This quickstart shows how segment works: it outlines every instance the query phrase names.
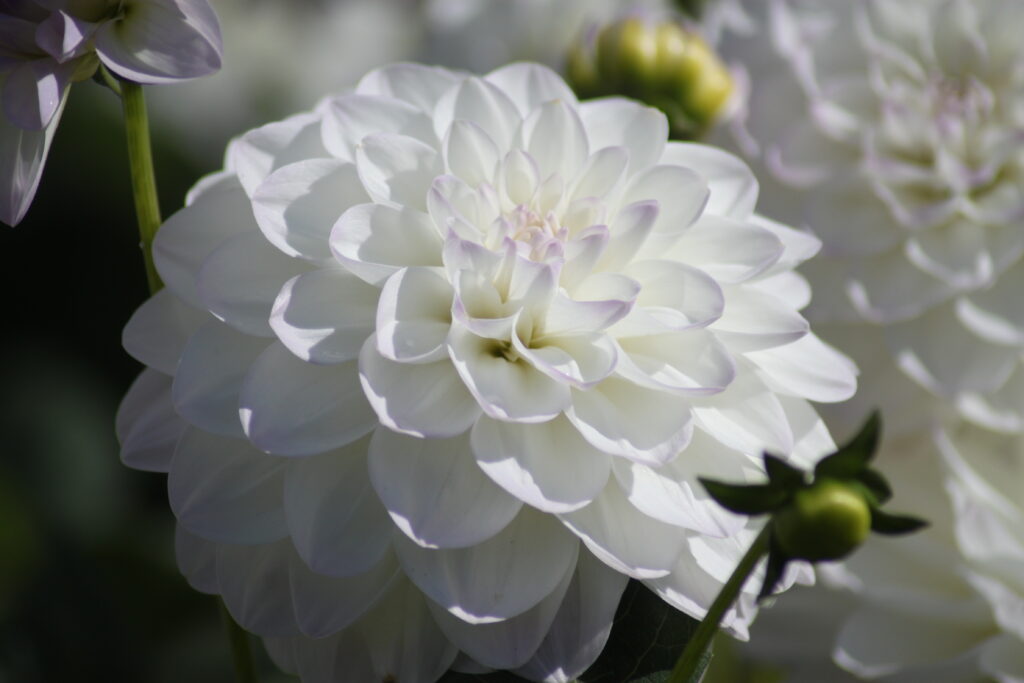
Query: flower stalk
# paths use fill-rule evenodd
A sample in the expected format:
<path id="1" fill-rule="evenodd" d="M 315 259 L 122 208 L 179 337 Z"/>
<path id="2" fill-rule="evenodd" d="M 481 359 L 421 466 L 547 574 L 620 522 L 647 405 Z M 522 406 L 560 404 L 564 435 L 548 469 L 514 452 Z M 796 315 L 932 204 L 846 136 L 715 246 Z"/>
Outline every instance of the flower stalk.
<path id="1" fill-rule="evenodd" d="M 726 612 L 735 601 L 760 560 L 769 551 L 770 535 L 770 523 L 761 530 L 746 552 L 715 599 L 675 665 L 666 683 L 699 683 L 710 660 L 709 648 L 713 637 L 717 634 L 719 625 Z"/>
<path id="2" fill-rule="evenodd" d="M 161 221 L 152 156 L 148 119 L 144 95 L 141 84 L 123 80 L 120 85 L 125 121 L 132 187 L 139 229 L 140 243 L 144 259 L 148 286 L 151 294 L 162 288 L 163 284 L 155 268 L 152 253 L 152 244 Z"/>
<path id="3" fill-rule="evenodd" d="M 249 634 L 236 623 L 222 600 L 217 600 L 220 607 L 222 619 L 230 642 L 233 666 L 235 673 L 236 683 L 258 683 L 258 679 L 252 659 L 249 641 Z"/>

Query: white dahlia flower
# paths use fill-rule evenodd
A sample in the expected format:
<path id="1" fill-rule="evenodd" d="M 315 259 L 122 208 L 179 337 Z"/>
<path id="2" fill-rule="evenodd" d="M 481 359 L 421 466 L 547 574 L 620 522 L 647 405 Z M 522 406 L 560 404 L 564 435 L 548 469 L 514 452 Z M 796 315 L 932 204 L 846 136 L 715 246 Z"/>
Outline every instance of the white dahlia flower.
<path id="1" fill-rule="evenodd" d="M 1020 39 L 1024 4 L 994 0 L 827 1 L 776 0 L 745 3 L 762 30 L 722 42 L 726 57 L 742 62 L 748 75 L 747 107 L 733 123 L 739 145 L 766 169 L 764 211 L 775 218 L 806 225 L 823 240 L 822 256 L 803 268 L 817 295 L 807 314 L 824 336 L 856 359 L 862 370 L 859 396 L 830 414 L 840 432 L 876 404 L 882 405 L 889 434 L 881 466 L 894 481 L 898 505 L 931 520 L 934 529 L 907 540 L 874 539 L 847 563 L 841 579 L 861 592 L 866 606 L 842 627 L 837 660 L 860 675 L 918 681 L 977 680 L 982 670 L 1002 680 L 1021 680 L 1019 655 L 1011 664 L 1024 622 L 1020 604 L 1020 538 L 1000 537 L 993 515 L 1007 513 L 1000 528 L 1008 534 L 1019 517 L 1021 479 L 991 480 L 1017 508 L 1017 512 L 963 474 L 997 461 L 1010 471 L 1024 468 L 1024 451 L 1016 444 L 1024 427 L 1024 310 L 1020 293 L 1024 284 L 1024 55 Z"/>
<path id="2" fill-rule="evenodd" d="M 986 427 L 1012 431 L 1024 430 L 1024 314 L 1018 293 L 1024 285 L 1024 54 L 1020 39 L 1024 4 L 997 0 L 877 0 L 814 2 L 775 0 L 769 3 L 747 2 L 752 14 L 762 14 L 761 32 L 723 43 L 726 55 L 745 61 L 750 80 L 749 106 L 735 123 L 744 151 L 760 157 L 779 187 L 766 192 L 768 215 L 809 226 L 823 242 L 822 256 L 805 270 L 819 295 L 807 315 L 816 322 L 854 323 L 826 336 L 853 355 L 866 373 L 857 412 L 878 401 L 890 410 L 889 424 L 909 428 L 942 411 L 956 412 Z M 901 387 L 899 374 L 913 380 Z M 885 347 L 890 363 L 876 351 Z"/>
<path id="3" fill-rule="evenodd" d="M 155 263 L 167 287 L 139 308 L 124 330 L 125 349 L 148 366 L 124 399 L 119 426 L 127 465 L 169 473 L 169 500 L 179 522 L 178 562 L 196 589 L 221 595 L 239 624 L 265 638 L 276 660 L 308 681 L 434 680 L 456 661 L 516 671 L 533 680 L 566 681 L 587 668 L 601 650 L 627 576 L 642 580 L 672 605 L 701 617 L 757 530 L 715 505 L 696 482 L 698 473 L 739 481 L 762 477 L 758 458 L 764 448 L 807 464 L 834 445 L 807 400 L 843 400 L 855 389 L 853 364 L 815 338 L 798 312 L 810 293 L 792 267 L 818 249 L 816 239 L 753 215 L 758 185 L 742 161 L 710 147 L 666 142 L 667 122 L 658 111 L 618 98 L 580 104 L 560 78 L 542 66 L 516 63 L 481 78 L 411 64 L 373 71 L 350 93 L 327 99 L 316 110 L 249 132 L 229 146 L 226 170 L 201 181 L 156 237 Z M 742 637 L 754 612 L 751 592 L 726 617 L 726 627 Z"/>

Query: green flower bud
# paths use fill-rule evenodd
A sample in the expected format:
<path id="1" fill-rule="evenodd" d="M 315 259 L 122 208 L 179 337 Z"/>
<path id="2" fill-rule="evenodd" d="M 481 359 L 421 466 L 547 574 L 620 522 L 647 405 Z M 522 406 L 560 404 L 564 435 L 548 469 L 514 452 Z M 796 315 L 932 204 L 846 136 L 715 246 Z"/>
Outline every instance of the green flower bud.
<path id="1" fill-rule="evenodd" d="M 854 487 L 833 479 L 823 479 L 796 492 L 790 502 L 773 516 L 775 538 L 782 551 L 791 558 L 818 561 L 839 559 L 849 554 L 861 544 L 869 534 L 871 525 L 871 510 L 862 493 Z"/>
<path id="2" fill-rule="evenodd" d="M 675 21 L 654 21 L 630 17 L 589 32 L 571 48 L 567 61 L 567 78 L 581 97 L 623 95 L 636 98 L 663 110 L 670 122 L 672 136 L 678 138 L 696 138 L 721 115 L 733 90 L 733 83 L 728 69 L 700 37 Z"/>

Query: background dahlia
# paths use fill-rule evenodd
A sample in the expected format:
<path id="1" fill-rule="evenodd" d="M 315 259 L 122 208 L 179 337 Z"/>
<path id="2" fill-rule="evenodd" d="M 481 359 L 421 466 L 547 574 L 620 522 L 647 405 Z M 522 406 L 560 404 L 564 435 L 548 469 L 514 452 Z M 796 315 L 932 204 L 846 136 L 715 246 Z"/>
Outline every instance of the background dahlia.
<path id="1" fill-rule="evenodd" d="M 835 432 L 845 432 L 870 405 L 882 405 L 890 439 L 881 465 L 893 477 L 899 505 L 933 520 L 933 529 L 896 547 L 876 540 L 847 564 L 842 580 L 863 594 L 866 605 L 841 630 L 837 659 L 864 676 L 908 675 L 907 680 L 976 680 L 981 669 L 1001 680 L 1020 680 L 1019 661 L 991 653 L 996 644 L 1019 638 L 1024 612 L 1009 618 L 1005 604 L 1019 604 L 1020 586 L 1005 575 L 1024 572 L 1018 539 L 995 540 L 986 510 L 1020 515 L 992 492 L 998 470 L 1018 471 L 1024 456 L 1017 445 L 1024 415 L 1020 292 L 1024 265 L 1024 185 L 1024 57 L 1018 36 L 1024 13 L 1020 3 L 950 0 L 822 2 L 781 1 L 743 4 L 759 30 L 724 38 L 722 49 L 747 75 L 747 106 L 732 123 L 734 143 L 765 170 L 765 212 L 772 217 L 808 227 L 823 240 L 822 256 L 803 268 L 817 295 L 807 314 L 826 339 L 854 357 L 863 372 L 855 399 L 826 413 Z M 999 576 L 1009 586 L 998 601 L 976 576 Z M 987 473 L 989 487 L 964 485 L 964 471 Z"/>

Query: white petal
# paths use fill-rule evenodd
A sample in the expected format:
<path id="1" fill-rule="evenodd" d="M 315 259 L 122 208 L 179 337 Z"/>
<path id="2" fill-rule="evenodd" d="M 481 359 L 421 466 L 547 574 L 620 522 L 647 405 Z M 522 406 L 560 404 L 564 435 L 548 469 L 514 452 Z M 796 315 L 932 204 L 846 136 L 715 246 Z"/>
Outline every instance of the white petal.
<path id="1" fill-rule="evenodd" d="M 477 187 L 482 183 L 493 183 L 496 168 L 499 160 L 499 150 L 484 130 L 471 121 L 457 120 L 452 123 L 447 133 L 444 145 L 444 157 L 447 170 L 473 187 Z"/>
<path id="2" fill-rule="evenodd" d="M 442 270 L 416 267 L 402 269 L 389 278 L 382 290 L 376 320 L 378 350 L 385 358 L 401 362 L 433 362 L 447 357 L 445 343 L 451 323 L 451 309 L 454 292 Z"/>
<path id="3" fill-rule="evenodd" d="M 811 191 L 806 210 L 806 220 L 812 230 L 824 242 L 823 251 L 832 257 L 849 257 L 868 256 L 882 253 L 900 244 L 906 238 L 906 233 L 895 225 L 885 205 L 876 198 L 871 188 L 859 176 L 824 185 Z"/>
<path id="4" fill-rule="evenodd" d="M 122 345 L 129 354 L 138 361 L 167 375 L 174 375 L 186 343 L 205 321 L 211 319 L 206 312 L 186 305 L 169 290 L 159 292 L 142 304 L 132 315 L 122 333 Z"/>
<path id="5" fill-rule="evenodd" d="M 428 144 L 437 144 L 431 120 L 421 108 L 393 97 L 363 94 L 346 94 L 329 100 L 324 114 L 323 139 L 325 147 L 336 157 L 351 161 L 355 160 L 358 146 L 366 136 L 376 133 L 392 133 L 416 138 Z"/>
<path id="6" fill-rule="evenodd" d="M 153 244 L 153 258 L 157 271 L 169 290 L 191 305 L 202 307 L 196 288 L 196 282 L 202 263 L 213 250 L 231 236 L 256 229 L 248 198 L 235 176 L 228 175 L 207 186 L 204 192 L 194 197 L 193 202 L 168 218 L 158 231 Z"/>
<path id="7" fill-rule="evenodd" d="M 385 428 L 378 428 L 371 443 L 369 461 L 370 475 L 374 486 L 394 522 L 411 540 L 426 548 L 461 548 L 475 545 L 495 536 L 509 524 L 522 507 L 521 501 L 508 495 L 487 478 L 474 463 L 468 434 L 449 439 L 421 439 L 395 433 Z"/>
<path id="8" fill-rule="evenodd" d="M 551 100 L 561 100 L 573 106 L 577 104 L 575 95 L 562 78 L 548 67 L 533 63 L 513 63 L 495 70 L 485 76 L 485 80 L 499 87 L 518 107 L 520 114 L 524 117 L 540 105 Z"/>
<path id="9" fill-rule="evenodd" d="M 932 310 L 916 319 L 886 327 L 886 342 L 902 370 L 927 389 L 943 396 L 952 396 L 965 391 L 989 391 L 997 389 L 1007 380 L 1019 361 L 1019 352 L 1014 348 L 985 343 L 960 325 L 949 305 Z"/>
<path id="10" fill-rule="evenodd" d="M 434 115 L 435 131 L 439 137 L 443 137 L 453 121 L 460 119 L 473 122 L 487 134 L 500 152 L 509 149 L 513 134 L 519 125 L 521 118 L 515 105 L 503 91 L 493 84 L 475 77 L 468 77 L 456 87 L 451 88 L 439 99 Z"/>
<path id="11" fill-rule="evenodd" d="M 207 257 L 199 273 L 196 285 L 199 296 L 205 307 L 217 317 L 242 332 L 251 335 L 268 337 L 274 335 L 268 323 L 273 304 L 285 282 L 309 268 L 304 262 L 286 255 L 269 243 L 261 233 L 246 232 L 227 239 Z"/>
<path id="12" fill-rule="evenodd" d="M 362 345 L 373 331 L 379 294 L 378 290 L 343 269 L 321 269 L 297 276 L 284 284 L 273 306 L 270 317 L 270 325 L 276 335 L 291 352 L 303 360 L 318 364 L 334 364 L 357 358 Z"/>
<path id="13" fill-rule="evenodd" d="M 269 241 L 286 254 L 318 261 L 325 261 L 331 258 L 329 239 L 333 226 L 345 211 L 353 206 L 367 202 L 369 198 L 359 181 L 354 164 L 328 159 L 309 159 L 284 166 L 273 172 L 255 188 L 252 198 L 252 211 L 263 233 Z"/>
<path id="14" fill-rule="evenodd" d="M 371 284 L 380 286 L 389 276 L 403 267 L 417 265 L 442 266 L 441 255 L 443 243 L 428 215 L 408 208 L 397 209 L 377 204 L 364 204 L 352 208 L 345 212 L 333 228 L 330 238 L 331 249 L 336 258 L 350 271 Z"/>
<path id="15" fill-rule="evenodd" d="M 988 250 L 986 231 L 990 228 L 962 220 L 955 220 L 941 226 L 936 226 L 912 236 L 905 244 L 905 256 L 914 265 L 958 289 L 978 288 L 990 282 L 993 278 L 995 268 L 992 254 Z"/>
<path id="16" fill-rule="evenodd" d="M 213 435 L 191 427 L 180 439 L 172 461 L 168 479 L 168 495 L 171 508 L 181 524 L 191 532 L 213 541 L 243 544 L 267 543 L 287 536 L 282 504 L 284 460 L 257 451 L 244 440 Z"/>
<path id="17" fill-rule="evenodd" d="M 190 586 L 201 593 L 210 594 L 216 594 L 218 590 L 216 571 L 216 552 L 217 544 L 188 532 L 182 525 L 177 524 L 175 528 L 175 556 L 178 567 Z"/>
<path id="18" fill-rule="evenodd" d="M 695 430 L 693 440 L 676 459 L 658 468 L 618 459 L 613 462 L 613 471 L 620 486 L 632 505 L 648 516 L 666 523 L 717 537 L 727 536 L 735 533 L 744 526 L 745 518 L 726 510 L 713 501 L 699 482 L 698 477 L 709 476 L 720 480 L 738 483 L 763 480 L 763 473 L 748 456 L 727 447 L 701 430 Z"/>
<path id="19" fill-rule="evenodd" d="M 391 546 L 392 527 L 386 511 L 372 488 L 367 470 L 367 452 L 369 440 L 364 438 L 337 450 L 314 456 L 293 459 L 288 462 L 284 480 L 284 508 L 288 529 L 298 554 L 310 569 L 319 574 L 336 577 L 348 577 L 368 571 L 378 563 Z"/>
<path id="20" fill-rule="evenodd" d="M 602 493 L 588 506 L 576 511 L 559 515 L 564 523 L 583 540 L 587 547 L 603 562 L 617 571 L 635 578 L 652 578 L 667 575 L 685 546 L 685 536 L 678 527 L 669 525 L 644 515 L 627 500 L 615 480 L 610 480 Z"/>
<path id="21" fill-rule="evenodd" d="M 271 544 L 250 546 L 242 545 L 218 545 L 217 550 L 217 570 L 218 590 L 232 618 L 244 629 L 261 636 L 288 636 L 299 635 L 291 597 L 289 568 L 294 552 L 288 539 Z"/>
<path id="22" fill-rule="evenodd" d="M 580 172 L 574 182 L 569 193 L 570 199 L 574 200 L 589 197 L 611 197 L 625 176 L 626 168 L 629 162 L 629 157 L 627 149 L 621 146 L 599 148 L 591 154 L 585 166 Z M 594 149 L 593 140 L 590 147 Z"/>
<path id="23" fill-rule="evenodd" d="M 815 334 L 808 334 L 793 343 L 769 349 L 751 352 L 745 355 L 749 360 L 753 361 L 764 374 L 769 385 L 780 393 L 801 397 L 820 402 L 837 402 L 844 401 L 853 395 L 857 386 L 857 369 L 851 360 L 823 342 Z"/>
<path id="24" fill-rule="evenodd" d="M 950 297 L 954 290 L 950 285 L 924 272 L 908 263 L 901 249 L 897 248 L 874 258 L 858 260 L 852 273 L 847 288 L 848 295 L 859 313 L 872 322 L 888 323 L 906 319 L 916 316 Z"/>
<path id="25" fill-rule="evenodd" d="M 54 118 L 62 107 L 63 101 L 74 69 L 72 65 L 63 66 L 46 57 L 38 59 L 27 59 L 16 64 L 7 74 L 2 83 L 2 98 L 3 113 L 8 122 L 21 129 L 34 132 L 41 131 L 51 125 L 56 125 Z"/>
<path id="26" fill-rule="evenodd" d="M 613 619 L 628 578 L 609 568 L 588 552 L 580 552 L 575 573 L 546 636 L 534 656 L 516 672 L 533 680 L 541 680 L 547 683 L 566 683 L 576 678 L 592 665 L 603 649 L 611 630 Z"/>
<path id="27" fill-rule="evenodd" d="M 219 321 L 211 320 L 201 327 L 184 348 L 172 387 L 172 397 L 176 411 L 191 423 L 207 431 L 228 436 L 242 436 L 243 432 L 238 410 L 242 382 L 251 365 L 268 346 L 268 340 L 241 334 Z"/>
<path id="28" fill-rule="evenodd" d="M 664 114 L 657 109 L 645 106 L 633 101 L 620 98 L 608 98 L 588 101 L 581 104 L 579 110 L 586 129 L 592 151 L 611 146 L 624 147 L 628 153 L 630 174 L 635 174 L 657 163 L 663 152 L 668 136 L 668 123 Z"/>
<path id="29" fill-rule="evenodd" d="M 779 260 L 783 252 L 783 244 L 774 234 L 753 224 L 740 222 L 714 215 L 709 210 L 666 252 L 662 249 L 662 257 L 680 261 L 703 270 L 718 281 L 732 283 L 748 280 L 763 272 Z"/>
<path id="30" fill-rule="evenodd" d="M 613 331 L 617 336 L 627 336 L 632 328 L 634 320 L 641 326 L 646 318 L 653 318 L 669 329 L 682 329 L 707 326 L 727 314 L 722 289 L 716 281 L 701 270 L 678 262 L 666 260 L 649 260 L 631 263 L 624 269 L 625 273 L 640 283 L 641 289 L 634 312 L 619 324 Z M 645 334 L 649 331 L 644 328 L 641 333 Z"/>
<path id="31" fill-rule="evenodd" d="M 361 380 L 367 397 L 382 424 L 394 430 L 414 436 L 440 438 L 458 435 L 470 428 L 480 414 L 480 407 L 448 360 L 425 364 L 404 364 L 384 359 L 377 350 L 376 336 L 371 336 L 364 345 L 359 360 Z"/>
<path id="32" fill-rule="evenodd" d="M 998 344 L 1024 346 L 1024 297 L 1019 296 L 1024 284 L 1024 264 L 1020 263 L 1002 273 L 991 287 L 972 292 L 968 296 L 958 299 L 956 303 L 956 314 L 963 325 L 987 341 Z"/>
<path id="33" fill-rule="evenodd" d="M 541 422 L 554 418 L 567 407 L 570 399 L 569 386 L 542 373 L 523 358 L 509 360 L 505 354 L 515 352 L 510 350 L 503 351 L 502 342 L 478 336 L 460 325 L 452 328 L 447 342 L 452 364 L 485 413 L 498 419 L 521 422 Z"/>
<path id="34" fill-rule="evenodd" d="M 94 38 L 97 52 L 106 66 L 119 76 L 142 83 L 167 83 L 209 75 L 219 70 L 221 64 L 222 42 L 216 15 L 206 0 L 153 0 L 133 5 L 123 17 L 103 24 L 97 31 Z"/>
<path id="35" fill-rule="evenodd" d="M 135 380 L 122 401 L 118 410 L 116 420 L 116 433 L 121 446 L 120 454 L 121 460 L 126 466 L 144 471 L 167 472 L 178 440 L 186 427 L 186 423 L 175 412 L 171 399 L 171 378 L 147 368 Z"/>
<path id="36" fill-rule="evenodd" d="M 879 677 L 910 667 L 925 665 L 938 660 L 948 660 L 973 648 L 983 639 L 984 627 L 979 624 L 970 628 L 971 615 L 965 609 L 954 619 L 951 614 L 939 619 L 937 615 L 917 614 L 882 604 L 873 604 L 862 608 L 845 622 L 838 636 L 838 642 L 833 656 L 839 665 L 862 676 Z"/>
<path id="37" fill-rule="evenodd" d="M 620 338 L 619 373 L 633 382 L 654 389 L 685 395 L 702 395 L 720 392 L 732 382 L 736 373 L 735 363 L 727 348 L 713 334 L 702 327 L 674 332 Z"/>
<path id="38" fill-rule="evenodd" d="M 536 162 L 540 173 L 540 177 L 545 179 L 556 172 L 563 180 L 575 178 L 589 157 L 589 148 L 586 132 L 577 112 L 573 107 L 573 103 L 562 100 L 553 100 L 542 104 L 524 120 L 519 134 L 523 147 Z"/>
<path id="39" fill-rule="evenodd" d="M 226 164 L 228 168 L 235 171 L 247 195 L 252 196 L 256 189 L 270 173 L 286 165 L 318 157 L 328 157 L 329 153 L 322 147 L 320 114 L 301 113 L 250 131 L 228 145 Z"/>
<path id="40" fill-rule="evenodd" d="M 356 87 L 356 92 L 360 94 L 379 95 L 401 99 L 428 113 L 432 111 L 439 98 L 464 76 L 442 68 L 412 63 L 400 63 L 382 67 L 370 72 L 360 80 Z"/>
<path id="41" fill-rule="evenodd" d="M 598 270 L 618 270 L 634 258 L 636 254 L 642 250 L 646 241 L 657 223 L 660 208 L 658 202 L 654 200 L 632 202 L 621 209 L 609 225 L 609 242 L 603 258 L 599 261 Z"/>
<path id="42" fill-rule="evenodd" d="M 269 452 L 285 455 L 309 455 L 345 445 L 370 432 L 376 425 L 376 418 L 365 397 L 357 380 L 358 366 L 355 360 L 328 366 L 311 364 L 297 358 L 278 342 L 268 347 L 253 364 L 242 385 L 239 401 L 239 412 L 246 435 L 258 447 Z"/>
<path id="43" fill-rule="evenodd" d="M 427 194 L 434 179 L 443 172 L 443 165 L 439 154 L 434 148 L 412 137 L 394 134 L 377 133 L 365 137 L 356 152 L 356 164 L 359 176 L 365 189 L 374 200 L 387 206 L 400 207 L 405 206 L 422 211 L 426 210 Z"/>
<path id="44" fill-rule="evenodd" d="M 659 163 L 688 167 L 701 175 L 708 183 L 709 195 L 705 209 L 706 214 L 739 220 L 743 220 L 752 214 L 757 201 L 759 188 L 757 181 L 747 164 L 734 155 L 712 146 L 692 143 L 668 142 Z"/>
<path id="45" fill-rule="evenodd" d="M 558 382 L 585 389 L 605 379 L 615 370 L 618 362 L 618 352 L 614 342 L 609 336 L 601 333 L 585 333 L 563 336 L 554 336 L 546 335 L 542 338 L 533 340 L 530 347 L 525 346 L 517 335 L 513 339 L 514 349 L 537 369 Z"/>
<path id="46" fill-rule="evenodd" d="M 475 661 L 485 666 L 504 669 L 521 666 L 534 655 L 554 620 L 574 574 L 570 566 L 558 586 L 534 607 L 514 617 L 493 623 L 466 623 L 435 605 L 430 606 L 435 619 L 448 638 Z"/>
<path id="47" fill-rule="evenodd" d="M 542 424 L 519 424 L 507 423 L 483 417 L 474 426 L 472 432 L 472 451 L 481 469 L 495 482 L 517 498 L 545 512 L 568 512 L 583 507 L 604 489 L 610 470 L 610 456 L 588 444 L 564 416 Z"/>
<path id="48" fill-rule="evenodd" d="M 485 542 L 463 549 L 425 549 L 401 537 L 395 542 L 399 559 L 409 578 L 431 599 L 453 615 L 470 624 L 485 624 L 503 620 L 521 614 L 539 603 L 559 586 L 576 562 L 578 543 L 554 518 L 525 506 L 516 518 L 502 532 Z"/>
<path id="49" fill-rule="evenodd" d="M 656 465 L 669 461 L 685 448 L 692 435 L 692 421 L 689 400 L 665 392 L 647 389 L 615 376 L 586 391 L 573 390 L 572 404 L 566 414 L 587 441 L 602 451 L 648 464 Z"/>
<path id="50" fill-rule="evenodd" d="M 791 303 L 747 285 L 734 285 L 725 287 L 725 306 L 722 315 L 711 327 L 718 337 L 733 351 L 752 351 L 776 347 L 795 342 L 808 333 L 809 324 L 795 309 Z"/>
<path id="51" fill-rule="evenodd" d="M 443 676 L 459 651 L 441 632 L 427 608 L 427 602 L 419 591 L 406 580 L 399 580 L 359 622 L 337 636 L 321 640 L 305 640 L 300 645 L 307 651 L 299 663 L 302 680 L 311 683 L 332 683 L 393 680 L 412 683 L 431 683 Z"/>
<path id="52" fill-rule="evenodd" d="M 53 136 L 60 118 L 66 98 L 62 98 L 60 106 L 51 118 L 48 126 L 43 131 L 29 131 L 13 125 L 4 117 L 0 117 L 0 220 L 12 226 L 17 225 L 25 216 L 35 196 Z"/>
<path id="53" fill-rule="evenodd" d="M 311 638 L 323 638 L 349 626 L 379 602 L 395 584 L 401 572 L 393 554 L 388 553 L 378 564 L 365 573 L 340 579 L 324 576 L 310 571 L 297 556 L 289 564 L 290 587 L 296 622 L 301 632 Z"/>
<path id="54" fill-rule="evenodd" d="M 654 200 L 658 202 L 659 215 L 654 227 L 652 236 L 669 243 L 683 233 L 702 214 L 709 196 L 708 182 L 695 171 L 681 166 L 657 165 L 633 177 L 626 189 L 622 199 L 624 205 L 632 202 Z"/>
<path id="55" fill-rule="evenodd" d="M 736 379 L 722 393 L 694 399 L 693 413 L 703 429 L 727 446 L 745 453 L 758 453 L 766 449 L 777 454 L 789 454 L 793 447 L 793 434 L 779 399 L 750 369 L 745 363 L 740 363 Z"/>

